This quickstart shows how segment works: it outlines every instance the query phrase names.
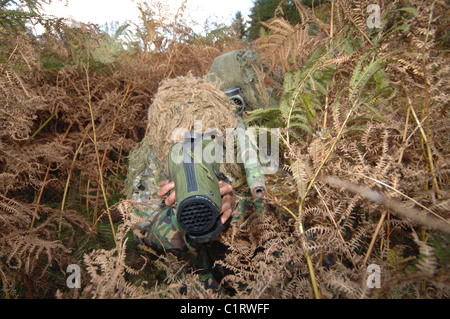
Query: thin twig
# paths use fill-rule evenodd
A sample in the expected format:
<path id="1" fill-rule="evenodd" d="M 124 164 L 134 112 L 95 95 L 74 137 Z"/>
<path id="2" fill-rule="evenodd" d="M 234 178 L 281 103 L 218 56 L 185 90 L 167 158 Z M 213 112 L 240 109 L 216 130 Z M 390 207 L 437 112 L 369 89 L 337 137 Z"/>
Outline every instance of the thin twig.
<path id="1" fill-rule="evenodd" d="M 366 264 L 369 257 L 373 248 L 376 238 L 378 235 L 380 229 L 388 211 L 389 210 L 385 210 L 382 214 L 382 215 L 379 221 L 376 229 L 373 235 L 369 246 L 363 261 L 363 266 Z"/>
<path id="2" fill-rule="evenodd" d="M 331 3 L 331 16 L 330 21 L 331 19 L 330 24 L 330 42 L 332 42 L 333 38 L 333 31 L 334 15 L 334 2 L 336 2 L 332 0 Z"/>
<path id="3" fill-rule="evenodd" d="M 38 197 L 36 201 L 36 205 L 38 205 L 39 204 L 42 197 L 43 193 L 49 173 L 51 166 L 52 163 L 49 163 L 47 167 L 47 168 L 42 185 L 39 192 Z M 34 226 L 35 221 L 38 216 L 38 206 L 36 206 L 32 220 L 30 226 L 30 231 Z M 62 144 L 66 137 L 74 122 L 72 122 L 67 129 L 60 142 L 60 144 Z"/>
<path id="4" fill-rule="evenodd" d="M 100 183 L 107 213 L 109 220 L 113 236 L 115 239 L 115 234 L 114 225 L 109 207 L 108 201 L 106 195 L 106 191 L 104 185 L 103 175 L 100 160 L 98 148 L 97 144 L 97 140 L 95 124 L 92 105 L 92 99 L 90 87 L 89 73 L 88 70 L 89 70 L 88 66 L 85 66 L 86 77 L 87 81 L 88 97 L 88 104 L 90 112 L 93 132 L 94 141 L 93 141 L 97 162 L 99 171 Z"/>
<path id="5" fill-rule="evenodd" d="M 3 74 L 7 67 L 9 62 L 10 62 L 11 59 L 18 47 L 18 44 L 17 44 L 10 55 L 5 63 L 5 64 L 0 72 L 0 77 Z"/>
<path id="6" fill-rule="evenodd" d="M 408 106 L 407 113 L 405 122 L 405 126 L 403 134 L 403 138 L 402 142 L 405 148 L 406 142 L 406 137 L 407 131 L 409 120 L 410 113 L 410 109 Z M 402 149 L 402 150 L 399 157 L 398 162 L 399 163 L 401 163 L 403 156 L 404 149 Z"/>
<path id="7" fill-rule="evenodd" d="M 121 110 L 130 96 L 129 94 L 131 87 L 132 82 L 130 82 L 120 105 L 115 115 L 110 135 L 107 142 L 108 147 L 106 147 L 105 151 L 104 151 L 101 163 L 101 167 L 100 168 L 102 172 L 103 170 L 106 159 L 106 156 L 108 152 L 109 146 L 113 136 L 116 127 L 116 123 L 118 119 Z M 93 219 L 93 224 L 96 225 L 96 221 L 98 217 L 98 205 L 97 205 L 99 197 L 99 190 L 97 190 L 96 199 L 96 205 L 94 210 Z"/>
<path id="8" fill-rule="evenodd" d="M 370 177 L 361 173 L 357 173 L 357 174 L 362 176 L 388 188 L 400 195 L 411 201 L 422 208 L 423 209 L 427 211 L 431 214 L 440 219 L 444 222 L 450 225 L 450 221 L 447 220 L 433 211 L 412 198 L 404 194 L 395 188 L 383 182 L 376 179 Z"/>
<path id="9" fill-rule="evenodd" d="M 53 114 L 41 125 L 40 126 L 31 136 L 26 142 L 24 145 L 24 146 L 28 145 L 29 142 L 44 128 L 55 116 L 55 114 Z"/>
<path id="10" fill-rule="evenodd" d="M 77 156 L 81 149 L 84 142 L 84 138 L 83 138 L 75 152 L 71 165 L 66 182 L 65 188 L 64 190 L 63 197 L 60 210 L 64 212 L 67 196 L 68 190 L 70 183 L 72 172 L 73 167 L 76 161 Z M 58 237 L 62 236 L 61 235 L 61 229 L 62 225 L 61 220 L 63 218 L 61 214 L 61 216 L 60 221 L 58 229 Z"/>
<path id="11" fill-rule="evenodd" d="M 10 297 L 8 286 L 9 284 L 7 279 L 6 276 L 2 270 L 2 267 L 0 267 L 0 271 L 1 277 L 3 288 L 6 298 L 7 299 L 11 299 L 11 295 Z M 1 259 L 0 261 L 1 263 Z"/>
<path id="12" fill-rule="evenodd" d="M 428 40 L 430 26 L 434 8 L 435 2 L 434 0 L 431 6 L 429 19 L 426 34 L 422 55 L 423 61 L 424 84 L 425 100 L 424 102 L 426 110 L 427 117 L 428 119 L 426 123 L 427 124 L 426 128 L 427 128 L 426 134 L 428 142 L 427 141 L 426 146 L 430 170 L 433 176 L 433 183 L 435 188 L 436 196 L 440 199 L 439 191 L 439 187 L 434 171 L 434 166 L 430 144 L 431 142 L 430 115 L 429 96 L 428 88 L 427 71 L 427 58 L 425 53 Z"/>
<path id="13" fill-rule="evenodd" d="M 422 134 L 422 138 L 424 139 L 425 143 L 428 143 L 427 135 L 426 134 L 422 127 L 421 122 L 418 117 L 413 107 L 412 102 L 407 92 L 407 90 L 404 84 L 402 84 L 403 89 L 408 102 L 409 108 L 415 119 L 420 131 Z"/>
<path id="14" fill-rule="evenodd" d="M 319 175 L 321 170 L 325 164 L 335 147 L 350 117 L 353 112 L 355 107 L 358 100 L 357 98 L 353 104 L 336 137 L 335 137 L 332 145 L 316 171 L 315 172 L 314 176 L 310 182 L 308 186 L 304 196 L 301 201 L 299 207 L 299 213 L 302 209 L 307 195 L 308 194 Z"/>

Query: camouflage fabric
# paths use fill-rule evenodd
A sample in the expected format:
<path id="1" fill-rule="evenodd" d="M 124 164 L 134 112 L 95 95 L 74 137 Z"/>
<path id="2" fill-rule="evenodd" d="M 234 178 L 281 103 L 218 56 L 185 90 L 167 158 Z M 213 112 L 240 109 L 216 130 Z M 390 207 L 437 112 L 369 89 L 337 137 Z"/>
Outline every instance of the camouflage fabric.
<path id="1" fill-rule="evenodd" d="M 152 151 L 149 138 L 145 138 L 130 155 L 131 161 L 140 159 L 140 164 L 144 163 L 145 166 L 141 167 L 134 166 L 129 170 L 126 183 L 130 185 L 130 190 L 127 195 L 135 203 L 131 213 L 131 221 L 141 232 L 143 237 L 134 236 L 136 240 L 150 246 L 156 250 L 174 250 L 172 249 L 184 250 L 186 247 L 184 236 L 172 208 L 165 205 L 162 198 L 157 195 L 161 180 L 168 178 L 159 168 L 160 166 Z"/>
<path id="2" fill-rule="evenodd" d="M 267 86 L 265 82 L 267 70 L 265 70 L 264 65 L 260 60 L 258 55 L 254 50 L 246 49 L 234 50 L 219 56 L 215 59 L 207 76 L 210 81 L 214 82 L 220 79 L 221 83 L 220 90 L 224 90 L 239 87 L 244 97 L 248 110 L 252 110 L 272 106 L 277 106 L 278 104 L 272 95 L 273 89 Z"/>
<path id="3" fill-rule="evenodd" d="M 152 149 L 151 144 L 150 133 L 140 142 L 130 154 L 128 160 L 128 171 L 125 183 L 124 193 L 126 197 L 137 202 L 144 202 L 155 197 L 156 193 L 159 188 L 160 181 L 168 178 L 161 169 Z"/>
<path id="4" fill-rule="evenodd" d="M 140 230 L 143 235 L 142 242 L 147 245 L 158 251 L 177 250 L 184 250 L 186 247 L 186 241 L 182 230 L 180 227 L 171 207 L 162 207 L 159 211 L 155 211 L 152 206 L 143 210 L 138 210 L 136 214 L 147 215 L 147 219 L 142 223 L 140 225 Z"/>

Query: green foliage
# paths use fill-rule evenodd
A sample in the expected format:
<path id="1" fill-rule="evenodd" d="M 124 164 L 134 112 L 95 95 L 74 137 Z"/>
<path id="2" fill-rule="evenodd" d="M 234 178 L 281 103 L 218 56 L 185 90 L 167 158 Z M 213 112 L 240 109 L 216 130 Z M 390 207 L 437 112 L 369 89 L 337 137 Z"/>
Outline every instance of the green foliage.
<path id="1" fill-rule="evenodd" d="M 247 33 L 246 28 L 244 21 L 241 11 L 237 11 L 234 19 L 233 20 L 233 24 L 236 29 L 236 30 L 240 39 L 245 38 Z"/>
<path id="2" fill-rule="evenodd" d="M 40 9 L 41 5 L 39 1 L 25 0 L 16 1 L 14 0 L 2 0 L 0 3 L 0 24 L 2 28 L 8 32 L 16 33 L 20 30 L 25 30 L 25 22 L 32 18 L 38 18 L 39 14 L 38 10 Z M 24 11 L 18 8 L 22 6 L 26 6 L 29 11 Z"/>
<path id="3" fill-rule="evenodd" d="M 50 71 L 58 71 L 63 68 L 65 64 L 62 58 L 58 57 L 54 52 L 48 49 L 44 49 L 41 53 L 41 63 L 45 70 Z"/>
<path id="4" fill-rule="evenodd" d="M 47 36 L 59 38 L 59 50 L 44 48 L 41 57 L 41 63 L 46 69 L 55 71 L 59 70 L 66 65 L 72 65 L 79 69 L 87 67 L 93 69 L 103 69 L 108 65 L 113 65 L 118 63 L 121 57 L 125 52 L 125 43 L 122 37 L 127 33 L 128 24 L 120 25 L 111 35 L 93 25 L 89 25 L 78 23 L 74 27 L 63 23 L 59 29 L 51 31 Z"/>
<path id="5" fill-rule="evenodd" d="M 124 49 L 123 40 L 122 42 L 121 37 L 125 32 L 129 26 L 128 24 L 120 25 L 113 35 L 106 34 L 99 43 L 96 43 L 92 52 L 92 59 L 101 63 L 106 64 L 110 64 L 116 62 L 118 57 L 123 53 Z"/>
<path id="6" fill-rule="evenodd" d="M 290 72 L 285 74 L 284 85 L 284 94 L 281 100 L 280 107 L 281 115 L 288 130 L 297 127 L 310 134 L 313 136 L 316 117 L 316 110 L 321 109 L 321 104 L 319 98 L 321 93 L 311 88 L 312 82 L 306 82 L 311 75 L 309 67 L 304 69 L 293 74 Z M 313 82 L 318 82 L 312 75 L 311 77 Z"/>
<path id="7" fill-rule="evenodd" d="M 447 265 L 446 269 L 444 270 L 448 271 L 448 267 L 450 266 L 450 236 L 443 234 L 436 234 L 432 235 L 429 241 L 430 246 L 434 247 L 435 254 L 438 259 L 442 265 Z"/>
<path id="8" fill-rule="evenodd" d="M 336 70 L 336 64 L 332 63 L 334 58 L 332 51 L 327 52 L 324 47 L 320 47 L 311 54 L 303 68 L 296 71 L 287 72 L 284 77 L 283 94 L 278 109 L 271 108 L 249 112 L 248 121 L 260 118 L 273 122 L 282 123 L 282 127 L 286 128 L 288 132 L 293 134 L 299 141 L 306 139 L 300 132 L 305 132 L 311 136 L 314 136 L 318 123 L 317 111 L 322 110 L 324 105 L 327 94 L 327 86 L 331 86 L 333 77 Z"/>
<path id="9" fill-rule="evenodd" d="M 378 57 L 371 51 L 363 55 L 357 63 L 352 74 L 349 84 L 349 95 L 348 99 L 351 106 L 356 110 L 361 106 L 370 112 L 367 117 L 365 114 L 361 116 L 357 115 L 349 121 L 350 123 L 363 124 L 367 120 L 374 120 L 380 122 L 384 119 L 381 109 L 386 103 L 387 96 L 395 94 L 395 88 L 389 86 L 390 80 L 384 69 L 386 66 L 386 59 L 394 53 L 394 52 Z M 370 63 L 364 66 L 369 58 L 371 59 Z"/>
<path id="10" fill-rule="evenodd" d="M 252 40 L 259 38 L 262 32 L 266 32 L 268 30 L 262 26 L 259 22 L 265 22 L 275 17 L 276 10 L 278 12 L 278 16 L 282 16 L 286 18 L 290 23 L 294 25 L 298 22 L 300 22 L 300 18 L 297 11 L 295 7 L 294 1 L 270 0 L 255 0 L 252 8 L 249 17 L 250 18 L 248 30 L 248 37 Z"/>

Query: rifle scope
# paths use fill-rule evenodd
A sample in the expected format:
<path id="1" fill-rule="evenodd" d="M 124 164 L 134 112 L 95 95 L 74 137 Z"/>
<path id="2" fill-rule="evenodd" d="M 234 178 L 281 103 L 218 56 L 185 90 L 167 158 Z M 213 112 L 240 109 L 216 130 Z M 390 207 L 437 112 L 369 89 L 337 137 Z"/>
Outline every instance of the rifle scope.
<path id="1" fill-rule="evenodd" d="M 218 180 L 212 163 L 205 161 L 203 154 L 203 148 L 214 140 L 201 135 L 201 133 L 187 132 L 183 141 L 172 146 L 169 153 L 169 179 L 175 181 L 175 190 L 176 196 L 175 209 L 178 222 L 182 229 L 186 231 L 188 239 L 196 243 L 204 243 L 214 240 L 220 233 L 222 229 L 222 224 L 220 218 L 220 211 L 222 204 Z"/>

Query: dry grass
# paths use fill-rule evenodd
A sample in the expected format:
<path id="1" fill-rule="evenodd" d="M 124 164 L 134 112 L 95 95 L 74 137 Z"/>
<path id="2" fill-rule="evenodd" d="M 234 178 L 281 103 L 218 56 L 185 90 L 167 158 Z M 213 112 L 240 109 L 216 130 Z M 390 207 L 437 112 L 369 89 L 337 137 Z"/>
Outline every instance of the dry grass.
<path id="1" fill-rule="evenodd" d="M 230 50 L 243 47 L 242 42 L 225 37 L 213 43 L 199 37 L 186 40 L 186 29 L 178 23 L 169 31 L 180 34 L 171 42 L 154 35 L 156 24 L 146 24 L 145 46 L 154 50 L 131 50 L 113 55 L 104 47 L 107 37 L 93 25 L 70 29 L 59 19 L 39 44 L 31 35 L 1 33 L 0 100 L 0 270 L 2 298 L 40 298 L 54 296 L 58 288 L 60 297 L 105 298 L 214 298 L 221 297 L 262 298 L 449 298 L 449 267 L 448 112 L 448 33 L 444 12 L 449 9 L 444 1 L 434 1 L 431 7 L 426 1 L 404 0 L 382 6 L 384 30 L 365 29 L 364 18 L 368 1 L 360 0 L 352 7 L 342 0 L 311 9 L 296 3 L 304 23 L 294 26 L 279 18 L 265 24 L 272 32 L 251 44 L 275 73 L 284 76 L 285 86 L 279 110 L 257 111 L 249 116 L 269 127 L 277 124 L 281 129 L 282 167 L 277 174 L 267 176 L 268 196 L 262 201 L 263 211 L 251 205 L 244 216 L 219 238 L 227 248 L 225 256 L 216 262 L 225 273 L 219 292 L 207 290 L 187 265 L 172 256 L 139 249 L 128 239 L 130 222 L 116 223 L 116 211 L 126 214 L 128 202 L 121 199 L 128 152 L 146 135 L 148 107 L 164 79 L 191 74 L 201 76 L 207 72 L 215 57 Z M 82 291 L 69 291 L 65 286 L 65 268 L 72 263 L 84 265 Z M 368 264 L 378 264 L 382 269 L 382 289 L 369 289 L 365 284 Z M 422 220 L 422 215 L 433 219 L 433 226 Z M 311 23 L 315 24 L 316 36 L 310 32 Z M 420 212 L 415 218 L 410 211 Z"/>

